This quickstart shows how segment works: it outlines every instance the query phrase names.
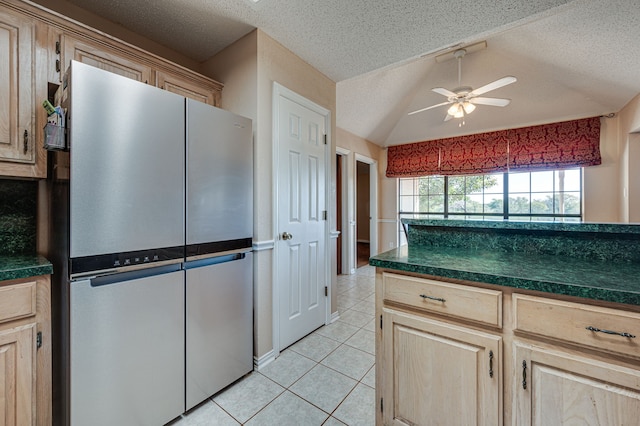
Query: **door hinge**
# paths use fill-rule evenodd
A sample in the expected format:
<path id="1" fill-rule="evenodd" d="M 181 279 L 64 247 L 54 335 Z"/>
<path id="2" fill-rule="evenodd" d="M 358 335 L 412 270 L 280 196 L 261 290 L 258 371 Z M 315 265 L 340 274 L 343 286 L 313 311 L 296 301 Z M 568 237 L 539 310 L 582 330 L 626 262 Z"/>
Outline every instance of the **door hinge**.
<path id="1" fill-rule="evenodd" d="M 325 220 L 326 222 L 327 218 L 327 210 L 323 210 L 322 215 L 323 220 Z"/>
<path id="2" fill-rule="evenodd" d="M 327 136 L 325 133 L 324 138 L 324 144 L 327 145 Z"/>
<path id="3" fill-rule="evenodd" d="M 36 336 L 36 347 L 39 348 L 42 346 L 42 332 L 38 332 Z"/>
<path id="4" fill-rule="evenodd" d="M 383 398 L 381 398 L 380 407 L 381 412 L 382 412 L 384 411 L 383 406 Z"/>
<path id="5" fill-rule="evenodd" d="M 380 327 L 381 331 L 383 327 L 383 318 L 381 314 L 380 316 Z"/>
<path id="6" fill-rule="evenodd" d="M 328 286 L 326 286 L 324 287 L 325 293 L 325 297 L 329 296 L 328 295 Z"/>

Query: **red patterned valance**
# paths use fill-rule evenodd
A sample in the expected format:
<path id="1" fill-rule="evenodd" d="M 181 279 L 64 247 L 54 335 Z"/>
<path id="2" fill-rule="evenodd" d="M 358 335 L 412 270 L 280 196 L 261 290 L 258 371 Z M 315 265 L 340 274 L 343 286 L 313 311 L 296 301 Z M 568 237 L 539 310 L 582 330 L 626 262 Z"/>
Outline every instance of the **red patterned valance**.
<path id="1" fill-rule="evenodd" d="M 387 177 L 416 177 L 430 175 L 451 175 L 480 174 L 514 170 L 535 170 L 590 166 L 601 164 L 600 148 L 600 117 L 594 117 L 585 119 L 499 131 L 388 147 Z"/>

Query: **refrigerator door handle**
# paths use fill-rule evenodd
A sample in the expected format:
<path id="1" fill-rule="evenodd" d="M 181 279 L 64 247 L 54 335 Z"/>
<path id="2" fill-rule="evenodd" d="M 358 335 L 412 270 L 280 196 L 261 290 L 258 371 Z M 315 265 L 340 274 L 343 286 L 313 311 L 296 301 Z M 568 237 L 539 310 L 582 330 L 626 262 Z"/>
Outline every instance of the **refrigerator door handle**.
<path id="1" fill-rule="evenodd" d="M 161 275 L 173 272 L 180 271 L 180 263 L 175 263 L 169 265 L 133 270 L 125 272 L 102 275 L 81 279 L 84 280 L 89 280 L 92 287 L 102 286 L 138 279 Z"/>
<path id="2" fill-rule="evenodd" d="M 186 262 L 184 265 L 184 269 L 191 269 L 213 265 L 218 264 L 241 260 L 245 258 L 247 252 L 242 252 L 238 253 L 234 253 L 225 255 L 218 256 L 214 256 L 202 259 L 191 261 Z"/>

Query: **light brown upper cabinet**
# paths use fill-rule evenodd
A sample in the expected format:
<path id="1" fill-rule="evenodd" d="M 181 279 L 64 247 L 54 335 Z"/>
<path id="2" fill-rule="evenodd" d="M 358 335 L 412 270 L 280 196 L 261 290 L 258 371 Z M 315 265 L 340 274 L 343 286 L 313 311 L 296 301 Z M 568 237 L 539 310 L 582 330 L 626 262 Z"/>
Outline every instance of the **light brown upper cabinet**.
<path id="1" fill-rule="evenodd" d="M 156 86 L 168 91 L 178 94 L 187 98 L 202 102 L 210 105 L 219 106 L 220 102 L 220 88 L 218 84 L 212 81 L 208 85 L 205 81 L 196 83 L 192 80 L 176 74 L 156 71 Z"/>
<path id="2" fill-rule="evenodd" d="M 149 84 L 152 80 L 152 67 L 137 61 L 133 60 L 117 50 L 108 46 L 77 39 L 67 35 L 62 35 L 63 53 L 63 62 L 64 66 L 62 71 L 66 70 L 70 64 L 71 60 L 75 60 L 116 74 Z"/>
<path id="3" fill-rule="evenodd" d="M 36 116 L 36 33 L 37 25 L 35 21 L 21 15 L 0 11 L 0 82 L 0 175 L 20 177 L 45 177 L 46 159 L 37 141 Z"/>

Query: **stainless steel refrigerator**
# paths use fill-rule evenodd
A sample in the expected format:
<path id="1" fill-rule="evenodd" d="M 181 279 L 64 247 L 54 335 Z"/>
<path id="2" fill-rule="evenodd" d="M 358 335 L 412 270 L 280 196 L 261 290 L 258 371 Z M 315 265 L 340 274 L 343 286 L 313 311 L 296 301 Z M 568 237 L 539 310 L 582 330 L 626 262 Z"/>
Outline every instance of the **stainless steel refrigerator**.
<path id="1" fill-rule="evenodd" d="M 252 217 L 252 156 L 251 121 L 163 90 L 74 61 L 64 83 L 63 105 L 67 107 L 68 151 L 51 153 L 51 245 L 49 254 L 54 264 L 53 307 L 54 425 L 161 425 L 184 413 L 190 386 L 199 390 L 197 403 L 210 396 L 205 381 L 220 381 L 221 370 L 226 381 L 234 381 L 252 369 L 252 280 L 251 249 L 252 227 L 237 219 Z M 249 359 L 242 369 L 225 359 L 227 347 L 236 352 L 236 358 Z M 227 315 L 210 315 L 217 305 L 230 309 Z M 185 372 L 198 377 L 198 386 L 191 386 Z M 210 346 L 194 345 L 194 340 L 221 342 Z M 213 164 L 236 165 L 231 171 Z M 201 111 L 200 116 L 189 117 L 189 111 Z M 230 178 L 236 191 L 226 188 Z M 227 377 L 227 371 L 235 371 L 235 377 Z M 189 360 L 196 351 L 200 356 Z"/>

